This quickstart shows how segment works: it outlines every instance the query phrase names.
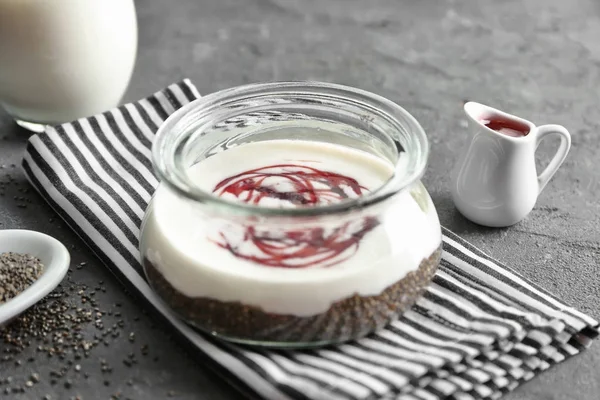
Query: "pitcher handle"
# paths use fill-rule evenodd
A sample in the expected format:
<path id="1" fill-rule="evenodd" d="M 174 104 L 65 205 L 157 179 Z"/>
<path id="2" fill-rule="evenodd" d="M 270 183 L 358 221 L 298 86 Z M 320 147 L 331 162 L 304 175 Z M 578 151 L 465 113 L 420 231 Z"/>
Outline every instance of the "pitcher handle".
<path id="1" fill-rule="evenodd" d="M 536 150 L 542 140 L 549 135 L 558 135 L 560 139 L 560 144 L 556 153 L 542 173 L 538 176 L 539 192 L 541 192 L 549 181 L 559 168 L 564 161 L 571 147 L 571 136 L 567 129 L 562 126 L 550 124 L 548 125 L 538 126 L 536 141 L 537 139 Z"/>

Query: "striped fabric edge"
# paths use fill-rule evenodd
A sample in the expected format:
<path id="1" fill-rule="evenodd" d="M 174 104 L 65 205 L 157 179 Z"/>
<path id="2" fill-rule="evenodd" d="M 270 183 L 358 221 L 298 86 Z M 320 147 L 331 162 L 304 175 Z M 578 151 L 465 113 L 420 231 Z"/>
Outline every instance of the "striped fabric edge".
<path id="1" fill-rule="evenodd" d="M 450 367 L 435 370 L 428 376 L 424 376 L 415 384 L 411 382 L 411 386 L 402 388 L 401 394 L 396 395 L 391 393 L 383 398 L 402 398 L 420 388 L 422 393 L 428 393 L 444 399 L 453 394 L 459 398 L 475 398 L 496 399 L 517 387 L 524 381 L 532 378 L 537 371 L 542 371 L 542 365 L 554 365 L 561 362 L 574 355 L 578 354 L 580 350 L 567 343 L 554 343 L 541 349 L 519 342 L 503 353 L 484 352 L 475 359 L 467 359 Z M 480 375 L 481 380 L 475 379 L 474 375 Z M 483 370 L 488 376 L 481 376 Z"/>
<path id="2" fill-rule="evenodd" d="M 520 287 L 525 293 L 529 293 L 534 296 L 541 299 L 546 303 L 560 311 L 584 322 L 585 324 L 597 329 L 600 323 L 589 316 L 570 306 L 547 290 L 524 277 L 514 269 L 489 255 L 457 235 L 448 229 L 443 227 L 444 236 L 447 238 L 447 242 L 452 242 L 454 247 L 461 246 L 464 254 L 469 255 L 471 259 L 488 267 L 493 271 L 495 276 L 500 276 L 500 280 L 508 284 L 512 284 L 516 287 Z"/>
<path id="3" fill-rule="evenodd" d="M 181 97 L 186 96 L 188 101 L 196 97 L 185 94 L 186 90 L 194 94 L 195 89 L 188 80 L 178 85 L 173 85 L 164 91 L 158 93 L 147 100 L 143 100 L 133 105 L 126 105 L 106 113 L 108 115 L 96 116 L 91 119 L 92 123 L 88 123 L 88 120 L 81 120 L 73 124 L 66 124 L 56 130 L 62 129 L 65 134 L 51 137 L 55 141 L 41 140 L 37 143 L 34 138 L 30 143 L 23 165 L 28 178 L 32 183 L 63 217 L 73 229 L 77 231 L 99 256 L 104 263 L 109 265 L 113 264 L 117 267 L 111 269 L 124 281 L 134 286 L 138 293 L 155 307 L 157 302 L 147 287 L 143 277 L 140 273 L 135 246 L 135 241 L 131 239 L 130 234 L 135 234 L 135 217 L 141 217 L 139 211 L 129 210 L 129 213 L 113 214 L 101 220 L 93 220 L 94 205 L 98 205 L 99 199 L 105 202 L 104 207 L 100 207 L 100 211 L 113 208 L 118 209 L 120 206 L 115 198 L 104 200 L 104 196 L 111 197 L 110 187 L 99 185 L 94 189 L 100 192 L 103 196 L 96 192 L 94 197 L 82 191 L 80 187 L 83 183 L 81 179 L 77 182 L 66 180 L 69 185 L 60 186 L 60 176 L 73 177 L 77 172 L 70 174 L 66 171 L 59 171 L 62 173 L 53 177 L 56 179 L 49 179 L 48 176 L 65 167 L 71 168 L 75 164 L 79 164 L 77 170 L 86 174 L 95 167 L 101 170 L 108 167 L 106 162 L 103 168 L 100 162 L 93 166 L 88 159 L 98 158 L 92 154 L 75 154 L 78 150 L 73 150 L 72 154 L 65 155 L 61 153 L 67 149 L 74 147 L 92 148 L 93 146 L 77 143 L 72 131 L 89 129 L 84 132 L 93 137 L 93 128 L 90 133 L 89 127 L 96 126 L 108 136 L 113 132 L 111 137 L 102 144 L 105 148 L 110 147 L 110 151 L 106 150 L 102 156 L 111 156 L 118 153 L 124 156 L 138 153 L 131 158 L 138 159 L 140 165 L 134 165 L 129 171 L 131 176 L 138 174 L 133 180 L 138 182 L 141 187 L 145 178 L 148 184 L 153 185 L 152 179 L 143 176 L 149 174 L 143 169 L 148 167 L 148 160 L 144 160 L 141 149 L 143 139 L 152 137 L 147 132 L 152 129 L 151 123 L 156 128 L 160 123 L 161 116 L 152 114 L 152 107 L 162 108 L 162 118 L 184 103 Z M 198 340 L 191 340 L 190 336 L 200 336 L 183 331 L 183 335 L 189 341 L 202 348 L 204 352 L 217 361 L 224 369 L 234 371 L 244 382 L 256 385 L 256 375 L 255 371 L 259 366 L 262 371 L 259 375 L 264 379 L 264 383 L 269 389 L 281 388 L 293 398 L 301 398 L 309 392 L 308 398 L 319 398 L 317 393 L 312 395 L 316 390 L 320 390 L 323 386 L 316 386 L 306 378 L 307 371 L 313 375 L 317 373 L 322 380 L 323 370 L 311 368 L 298 372 L 298 367 L 302 370 L 303 366 L 278 359 L 278 363 L 263 356 L 259 353 L 251 354 L 234 347 L 223 348 L 217 343 L 205 342 L 213 347 L 212 349 L 201 341 L 202 345 L 198 345 Z M 537 300 L 548 306 L 548 312 L 550 316 L 558 315 L 574 325 L 579 326 L 590 322 L 585 315 L 581 315 L 569 311 L 563 315 L 559 314 L 566 309 L 564 305 L 544 292 L 530 285 L 526 288 L 537 296 Z M 367 394 L 360 384 L 367 386 L 369 392 L 383 393 L 385 385 L 381 381 L 375 379 L 370 382 L 363 382 L 355 387 L 356 391 L 349 395 L 356 395 Z M 466 243 L 461 242 L 460 238 L 453 237 L 451 233 L 445 231 L 445 243 L 449 239 L 473 253 L 475 251 Z M 83 204 L 79 203 L 74 207 L 70 200 L 69 195 L 74 202 L 78 200 L 77 196 L 73 196 L 74 191 L 82 196 L 89 195 L 89 200 Z M 175 323 L 167 310 L 157 310 L 180 330 L 185 330 L 185 326 Z M 294 380 L 289 386 L 273 378 L 281 375 L 282 371 L 290 375 L 286 378 Z M 123 145 L 123 139 L 115 138 L 114 132 L 130 130 L 126 141 L 130 142 Z M 504 280 L 513 278 L 502 271 L 497 271 L 492 267 L 493 272 L 499 276 L 504 283 L 510 286 L 513 281 L 506 282 Z M 245 368 L 240 368 L 239 363 L 232 362 L 224 355 L 218 352 L 225 352 L 230 358 L 233 353 Z M 121 231 L 122 236 L 116 237 L 107 232 L 111 227 Z M 474 254 L 482 258 L 481 263 L 488 267 L 490 260 L 475 252 Z M 128 218 L 133 225 L 123 227 L 120 223 Z M 102 225 L 110 219 L 118 222 L 109 227 Z M 264 396 L 265 386 L 259 385 L 260 389 L 252 388 Z M 101 182 L 107 178 L 96 174 L 95 179 Z M 120 244 L 130 242 L 130 248 L 123 248 Z M 123 171 L 115 171 L 114 176 L 123 176 Z M 408 325 L 414 329 L 414 325 L 419 323 L 412 320 Z M 71 131 L 71 136 L 63 141 L 64 135 Z M 47 148 L 56 145 L 56 140 L 61 146 L 54 146 L 51 151 Z M 358 369 L 353 372 L 359 374 L 365 372 Z M 284 398 L 283 393 L 279 393 L 276 398 Z M 453 256 L 460 255 L 452 252 L 452 245 L 449 249 Z M 339 376 L 334 373 L 327 375 L 335 378 Z M 299 394 L 299 390 L 292 387 L 301 388 L 303 394 Z M 86 210 L 85 215 L 81 214 L 79 210 Z M 345 396 L 349 393 L 339 393 L 340 396 Z M 223 358 L 230 362 L 223 364 Z M 248 369 L 254 373 L 248 376 Z M 61 190 L 54 188 L 53 184 L 58 186 Z M 129 228 L 129 235 L 124 233 Z M 54 135 L 51 129 L 49 136 Z M 56 151 L 61 159 L 57 159 Z M 106 240 L 109 236 L 114 240 Z M 147 127 L 144 133 L 144 123 Z M 474 356 L 480 352 L 476 350 Z M 522 280 L 526 285 L 529 282 Z M 352 397 L 339 397 L 343 399 Z M 82 166 L 87 162 L 87 167 Z M 113 197 L 117 192 L 112 192 Z M 132 183 L 131 180 L 124 183 Z M 559 312 L 553 314 L 553 310 Z M 585 333 L 584 336 L 592 336 Z M 335 366 L 339 369 L 339 363 Z M 345 368 L 344 373 L 349 372 Z M 109 168 L 115 169 L 114 165 Z M 128 124 L 133 126 L 127 128 Z M 131 147 L 133 142 L 135 146 Z M 323 384 L 328 382 L 319 382 Z M 90 218 L 91 222 L 86 219 Z M 133 141 L 130 137 L 134 137 Z M 306 390 L 311 388 L 314 390 Z"/>
<path id="4" fill-rule="evenodd" d="M 469 388 L 465 388 L 465 382 L 464 375 L 459 374 L 451 376 L 445 382 L 442 378 L 432 379 L 426 386 L 415 388 L 410 393 L 393 394 L 389 394 L 381 398 L 381 400 L 396 400 L 429 399 L 470 400 L 482 400 L 486 399 L 495 400 L 499 399 L 507 393 L 514 390 L 524 383 L 532 379 L 542 372 L 564 361 L 565 359 L 555 359 L 551 358 L 546 361 L 541 361 L 532 356 L 526 362 L 535 366 L 523 368 L 522 373 L 517 376 L 501 377 L 495 377 L 492 381 L 488 381 L 483 384 L 478 384 L 474 385 Z M 453 391 L 449 391 L 448 381 L 457 388 Z"/>
<path id="5" fill-rule="evenodd" d="M 542 360 L 535 356 L 531 357 L 525 361 L 526 366 L 522 369 L 522 373 L 518 376 L 503 377 L 502 379 L 496 378 L 493 383 L 487 382 L 484 387 L 479 387 L 475 389 L 475 393 L 482 394 L 492 388 L 492 391 L 486 396 L 474 396 L 475 399 L 490 399 L 494 400 L 499 399 L 505 394 L 514 390 L 524 383 L 529 381 L 550 368 L 561 363 L 567 359 L 563 357 L 553 357 L 550 352 L 547 358 Z M 462 392 L 458 391 L 447 398 L 449 399 L 456 399 L 463 398 L 462 394 L 472 395 L 474 391 L 466 392 Z"/>
<path id="6" fill-rule="evenodd" d="M 507 365 L 500 365 L 497 361 L 508 355 L 502 355 L 498 358 L 489 358 L 489 354 L 483 354 L 477 360 L 498 367 L 498 371 L 508 371 L 508 374 L 502 374 L 490 373 L 490 378 L 484 382 L 478 383 L 471 388 L 466 388 L 457 381 L 457 379 L 465 378 L 468 380 L 467 374 L 470 368 L 484 369 L 479 365 L 473 365 L 469 361 L 463 366 L 464 370 L 451 376 L 449 380 L 453 383 L 457 383 L 457 390 L 452 393 L 457 398 L 466 398 L 467 395 L 476 398 L 496 399 L 513 390 L 521 384 L 531 379 L 541 372 L 551 367 L 564 361 L 568 358 L 579 353 L 578 349 L 570 348 L 568 344 L 562 344 L 555 347 L 551 346 L 541 350 L 522 358 L 512 357 L 514 360 L 519 360 L 519 365 L 509 370 L 505 369 Z M 438 383 L 434 381 L 421 389 L 431 392 L 430 386 L 432 385 L 439 390 L 440 388 Z M 450 398 L 454 398 L 449 393 L 445 393 Z M 440 380 L 446 376 L 443 375 L 438 377 Z M 487 372 L 492 372 L 488 368 Z"/>

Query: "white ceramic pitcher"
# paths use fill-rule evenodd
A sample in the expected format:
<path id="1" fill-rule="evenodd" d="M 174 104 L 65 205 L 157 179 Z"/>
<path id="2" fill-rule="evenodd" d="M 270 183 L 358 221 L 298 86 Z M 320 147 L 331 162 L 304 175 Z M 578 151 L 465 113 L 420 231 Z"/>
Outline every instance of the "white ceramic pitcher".
<path id="1" fill-rule="evenodd" d="M 452 196 L 457 209 L 467 218 L 478 224 L 491 227 L 503 227 L 513 225 L 525 218 L 535 205 L 538 196 L 566 158 L 571 144 L 570 134 L 564 127 L 557 125 L 545 125 L 537 127 L 531 122 L 478 103 L 469 102 L 464 105 L 464 110 L 467 115 L 471 140 L 460 160 L 452 176 Z M 556 153 L 542 173 L 538 175 L 535 164 L 535 152 L 542 139 L 550 135 L 557 135 L 560 139 L 560 144 Z"/>

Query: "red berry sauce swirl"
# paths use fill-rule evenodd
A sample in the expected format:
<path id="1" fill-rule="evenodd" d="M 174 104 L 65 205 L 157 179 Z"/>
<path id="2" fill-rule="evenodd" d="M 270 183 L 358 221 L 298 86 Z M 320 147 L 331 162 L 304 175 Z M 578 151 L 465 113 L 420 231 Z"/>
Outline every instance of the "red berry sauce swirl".
<path id="1" fill-rule="evenodd" d="M 333 227 L 312 227 L 301 229 L 287 229 L 279 230 L 261 229 L 247 225 L 241 239 L 238 234 L 236 239 L 222 231 L 217 244 L 239 258 L 269 267 L 289 268 L 330 267 L 350 258 L 355 254 L 363 237 L 379 223 L 374 217 L 367 217 Z M 351 177 L 306 166 L 293 164 L 278 164 L 246 171 L 223 180 L 216 185 L 212 192 L 219 196 L 233 196 L 246 203 L 258 205 L 268 201 L 287 202 L 294 206 L 313 206 L 333 203 L 360 196 L 368 190 Z"/>

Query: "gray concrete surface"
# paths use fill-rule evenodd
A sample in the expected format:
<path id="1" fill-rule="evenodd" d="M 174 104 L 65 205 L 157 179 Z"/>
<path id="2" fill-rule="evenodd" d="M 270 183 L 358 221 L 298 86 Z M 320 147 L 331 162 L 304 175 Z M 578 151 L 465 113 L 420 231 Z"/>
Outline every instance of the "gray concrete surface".
<path id="1" fill-rule="evenodd" d="M 137 2 L 140 30 L 139 59 L 126 100 L 135 100 L 181 78 L 190 76 L 203 93 L 244 83 L 269 80 L 312 79 L 352 85 L 387 96 L 412 112 L 426 129 L 433 147 L 429 168 L 424 181 L 434 198 L 442 223 L 586 313 L 600 319 L 600 167 L 600 90 L 600 3 L 596 0 L 423 0 L 322 1 L 247 0 L 181 0 L 175 1 L 141 0 Z M 178 399 L 239 399 L 239 394 L 199 363 L 188 358 L 184 349 L 170 339 L 167 330 L 156 325 L 61 220 L 50 221 L 54 214 L 34 192 L 23 195 L 33 200 L 29 208 L 18 208 L 12 196 L 24 196 L 16 190 L 28 186 L 20 172 L 9 169 L 11 163 L 19 164 L 27 134 L 0 111 L 0 163 L 8 166 L 0 171 L 0 180 L 10 173 L 18 180 L 0 199 L 0 228 L 34 229 L 53 235 L 71 247 L 74 264 L 87 260 L 85 268 L 73 269 L 72 279 L 92 285 L 103 279 L 107 293 L 98 293 L 98 303 L 109 309 L 119 301 L 127 329 L 137 332 L 136 345 L 122 335 L 106 347 L 100 346 L 81 364 L 91 377 L 74 380 L 72 389 L 51 385 L 46 378 L 20 398 L 34 399 L 50 393 L 53 399 L 79 395 L 85 399 L 104 399 L 121 390 L 124 398 L 162 399 L 173 389 Z M 528 219 L 509 229 L 483 229 L 464 220 L 454 209 L 449 194 L 449 172 L 466 140 L 461 107 L 464 99 L 481 101 L 540 123 L 560 123 L 571 129 L 574 145 L 564 166 L 546 188 Z M 600 344 L 595 344 L 589 351 L 550 370 L 504 398 L 508 400 L 597 400 L 600 396 Z M 22 377 L 35 369 L 43 375 L 53 367 L 53 359 L 37 358 L 20 366 L 0 364 L 0 373 Z M 141 343 L 149 343 L 151 353 L 131 369 L 121 363 L 123 356 Z M 97 358 L 106 358 L 113 368 L 110 387 L 104 385 Z M 547 161 L 556 144 L 544 142 L 539 153 L 540 166 Z M 23 360 L 36 354 L 32 348 Z M 107 317 L 106 326 L 117 319 Z"/>

